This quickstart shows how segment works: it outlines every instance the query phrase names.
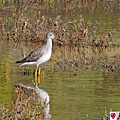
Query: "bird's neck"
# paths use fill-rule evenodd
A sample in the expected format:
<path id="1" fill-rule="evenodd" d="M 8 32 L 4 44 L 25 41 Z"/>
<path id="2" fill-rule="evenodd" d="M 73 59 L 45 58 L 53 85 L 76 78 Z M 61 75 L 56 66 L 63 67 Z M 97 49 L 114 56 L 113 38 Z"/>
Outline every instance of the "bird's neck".
<path id="1" fill-rule="evenodd" d="M 52 48 L 52 39 L 48 38 L 47 37 L 46 45 Z"/>

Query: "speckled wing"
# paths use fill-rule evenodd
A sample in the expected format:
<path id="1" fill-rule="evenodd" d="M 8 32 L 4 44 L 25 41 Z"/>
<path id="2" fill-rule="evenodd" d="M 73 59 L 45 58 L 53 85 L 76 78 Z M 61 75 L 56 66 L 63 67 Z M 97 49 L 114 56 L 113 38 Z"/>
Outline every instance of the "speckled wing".
<path id="1" fill-rule="evenodd" d="M 16 61 L 16 63 L 20 63 L 29 62 L 33 62 L 38 60 L 44 53 L 45 46 L 46 45 L 42 46 L 34 51 L 31 52 L 28 56 L 23 59 L 19 61 Z"/>

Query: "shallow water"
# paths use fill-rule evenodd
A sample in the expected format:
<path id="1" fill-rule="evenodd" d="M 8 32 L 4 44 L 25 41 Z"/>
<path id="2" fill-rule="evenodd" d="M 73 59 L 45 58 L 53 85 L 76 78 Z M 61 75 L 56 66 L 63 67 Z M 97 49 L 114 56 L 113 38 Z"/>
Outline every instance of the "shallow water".
<path id="1" fill-rule="evenodd" d="M 50 61 L 43 65 L 44 69 L 41 74 L 41 87 L 49 94 L 50 98 L 50 108 L 51 120 L 99 120 L 104 114 L 104 109 L 106 106 L 109 115 L 110 108 L 115 111 L 120 111 L 120 75 L 109 74 L 107 75 L 99 71 L 91 71 L 93 70 L 85 71 L 78 71 L 75 77 L 73 70 L 65 71 L 58 70 L 51 72 L 49 67 L 54 64 L 54 59 L 57 59 L 57 55 L 64 49 L 60 48 L 56 48 L 53 51 L 52 57 Z M 27 55 L 29 51 L 33 50 L 34 46 L 22 44 L 18 45 L 9 40 L 10 41 L 2 41 L 0 36 L 0 103 L 3 103 L 10 108 L 12 102 L 15 98 L 15 89 L 14 85 L 20 83 L 27 85 L 31 85 L 33 78 L 32 72 L 34 67 L 20 67 L 14 63 L 15 61 L 20 59 Z M 47 10 L 47 12 L 40 12 L 48 17 L 55 18 L 59 15 L 63 15 L 60 17 L 66 21 L 72 21 L 77 16 L 81 14 L 87 23 L 89 21 L 94 23 L 95 19 L 100 23 L 100 28 L 97 34 L 101 34 L 101 32 L 106 32 L 113 31 L 113 41 L 118 44 L 120 40 L 120 34 L 119 36 L 120 28 L 120 12 L 103 14 L 97 13 L 99 14 L 92 14 L 86 11 L 82 12 L 78 11 L 74 11 L 73 15 L 71 10 L 70 12 L 62 11 L 61 12 L 61 8 L 59 12 Z M 116 48 L 111 50 L 109 49 L 97 55 L 99 56 L 104 54 L 108 56 L 112 56 L 118 54 L 120 50 L 120 48 Z M 28 17 L 28 18 L 37 19 L 37 11 L 33 16 L 33 11 L 28 11 L 24 15 Z M 24 75 L 25 69 L 29 69 L 30 73 L 29 75 Z M 87 55 L 91 55 L 89 49 Z M 71 53 L 71 56 L 75 54 Z"/>
<path id="2" fill-rule="evenodd" d="M 54 63 L 51 62 L 53 61 L 49 61 L 49 62 L 42 66 L 46 69 L 44 69 L 41 74 L 41 84 L 40 86 L 46 91 L 47 91 L 50 97 L 50 113 L 52 116 L 51 120 L 60 120 L 65 119 L 63 120 L 74 119 L 83 119 L 81 120 L 87 119 L 91 120 L 96 119 L 101 119 L 101 118 L 104 114 L 104 107 L 108 107 L 107 108 L 108 113 L 110 109 L 111 108 L 116 111 L 120 111 L 120 103 L 119 105 L 120 97 L 120 76 L 118 75 L 105 75 L 98 71 L 78 71 L 76 76 L 75 77 L 73 71 L 60 71 L 58 70 L 53 72 L 49 71 L 49 66 Z M 19 65 L 15 65 L 15 61 L 21 58 L 22 58 L 21 49 L 23 49 L 22 45 L 15 47 L 13 43 L 0 41 L 1 44 L 0 49 L 0 59 L 1 57 L 0 64 L 0 102 L 5 104 L 9 107 L 11 106 L 11 102 L 15 99 L 15 89 L 14 85 L 18 83 L 21 83 L 27 85 L 31 85 L 32 83 L 33 77 L 32 73 L 33 71 L 33 67 L 26 67 L 25 69 L 29 69 L 30 73 L 29 75 L 24 75 L 23 72 L 24 72 L 24 67 L 19 67 Z M 54 53 L 52 56 L 54 57 Z"/>

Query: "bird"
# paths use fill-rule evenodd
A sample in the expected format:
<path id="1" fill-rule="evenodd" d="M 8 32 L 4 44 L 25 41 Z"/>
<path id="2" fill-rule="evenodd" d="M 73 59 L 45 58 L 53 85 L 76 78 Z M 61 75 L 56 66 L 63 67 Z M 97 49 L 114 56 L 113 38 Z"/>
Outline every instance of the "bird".
<path id="1" fill-rule="evenodd" d="M 50 99 L 49 95 L 44 89 L 40 88 L 40 85 L 39 88 L 36 84 L 36 86 L 30 86 L 21 84 L 23 83 L 19 83 L 15 85 L 16 88 L 20 88 L 28 97 L 32 97 L 32 100 L 36 102 L 38 102 L 40 99 L 41 107 L 45 108 L 44 109 L 44 116 L 47 120 L 47 118 L 51 118 L 51 114 L 49 114 L 50 108 Z"/>
<path id="2" fill-rule="evenodd" d="M 46 43 L 42 46 L 41 46 L 33 51 L 29 52 L 31 53 L 27 55 L 29 56 L 27 56 L 21 60 L 16 61 L 16 63 L 20 63 L 20 66 L 31 65 L 36 65 L 37 66 L 35 71 L 35 75 L 40 75 L 40 67 L 39 66 L 44 63 L 48 61 L 50 59 L 52 52 L 52 39 L 55 38 L 54 33 L 50 31 L 46 34 Z"/>

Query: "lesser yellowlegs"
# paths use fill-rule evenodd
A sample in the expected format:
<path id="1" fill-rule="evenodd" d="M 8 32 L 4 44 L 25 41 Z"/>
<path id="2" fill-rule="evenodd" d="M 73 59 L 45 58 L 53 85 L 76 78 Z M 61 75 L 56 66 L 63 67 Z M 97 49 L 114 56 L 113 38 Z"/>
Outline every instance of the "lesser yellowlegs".
<path id="1" fill-rule="evenodd" d="M 46 36 L 46 44 L 42 46 L 31 52 L 28 56 L 23 59 L 19 61 L 16 61 L 16 63 L 20 63 L 20 66 L 29 65 L 36 65 L 37 67 L 35 71 L 35 75 L 38 74 L 36 75 L 40 75 L 40 70 L 39 65 L 40 65 L 46 62 L 50 59 L 52 51 L 52 40 L 54 37 L 54 36 L 53 32 L 48 32 Z"/>

